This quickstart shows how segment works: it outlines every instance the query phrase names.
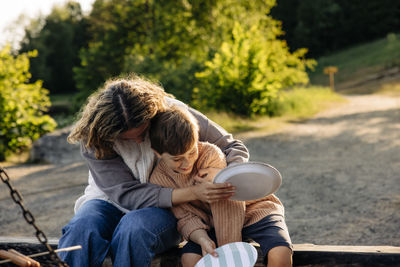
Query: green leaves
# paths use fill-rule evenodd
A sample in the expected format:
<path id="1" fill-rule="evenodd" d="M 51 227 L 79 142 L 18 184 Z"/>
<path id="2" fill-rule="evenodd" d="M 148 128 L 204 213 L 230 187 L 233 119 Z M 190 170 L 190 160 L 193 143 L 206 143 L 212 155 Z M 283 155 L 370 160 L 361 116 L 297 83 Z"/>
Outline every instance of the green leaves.
<path id="1" fill-rule="evenodd" d="M 11 56 L 10 47 L 5 47 L 0 53 L 0 160 L 4 160 L 7 153 L 19 151 L 30 146 L 34 140 L 38 139 L 42 135 L 53 130 L 56 124 L 52 118 L 44 114 L 50 104 L 47 90 L 43 89 L 41 80 L 34 83 L 28 83 L 30 77 L 29 68 L 29 58 L 35 56 L 36 52 L 24 53 L 16 57 Z"/>
<path id="2" fill-rule="evenodd" d="M 89 39 L 88 46 L 80 50 L 80 66 L 74 67 L 74 76 L 82 102 L 108 78 L 129 73 L 138 73 L 159 81 L 168 92 L 172 93 L 180 99 L 203 109 L 225 110 L 244 115 L 271 114 L 271 100 L 277 97 L 278 92 L 284 88 L 297 84 L 304 84 L 308 82 L 308 77 L 305 71 L 314 65 L 316 61 L 303 59 L 307 51 L 303 48 L 291 53 L 285 41 L 276 38 L 283 34 L 280 23 L 268 15 L 276 0 L 227 0 L 173 1 L 121 0 L 96 0 L 91 13 L 87 18 Z"/>
<path id="3" fill-rule="evenodd" d="M 72 93 L 77 91 L 73 75 L 73 67 L 80 65 L 79 52 L 80 49 L 87 46 L 87 23 L 85 18 L 83 18 L 82 11 L 79 3 L 70 1 L 60 6 L 55 5 L 49 15 L 46 18 L 40 17 L 32 21 L 30 26 L 25 29 L 25 35 L 21 43 L 20 53 L 36 50 L 38 51 L 38 56 L 32 59 L 30 71 L 32 75 L 31 81 L 42 80 L 45 87 L 49 89 L 52 93 Z"/>
<path id="4" fill-rule="evenodd" d="M 206 62 L 204 71 L 195 74 L 201 83 L 195 91 L 195 102 L 198 107 L 212 109 L 228 111 L 243 115 L 266 114 L 271 112 L 269 104 L 281 89 L 297 84 L 308 84 L 308 77 L 304 69 L 315 65 L 315 61 L 303 59 L 306 49 L 290 52 L 285 42 L 263 34 L 261 25 L 257 24 L 250 27 L 242 26 L 239 22 L 235 22 L 231 38 L 222 43 L 220 47 L 212 59 Z"/>

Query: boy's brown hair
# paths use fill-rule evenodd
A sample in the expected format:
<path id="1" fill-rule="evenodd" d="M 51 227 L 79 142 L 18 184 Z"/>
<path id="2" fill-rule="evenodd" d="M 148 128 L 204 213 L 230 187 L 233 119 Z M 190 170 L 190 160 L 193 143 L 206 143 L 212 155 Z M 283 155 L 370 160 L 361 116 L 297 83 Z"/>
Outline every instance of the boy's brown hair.
<path id="1" fill-rule="evenodd" d="M 188 110 L 178 107 L 172 107 L 167 110 L 159 112 L 151 121 L 150 135 L 151 147 L 160 154 L 165 152 L 175 156 L 183 154 L 193 147 L 194 144 L 198 142 L 198 125 L 196 120 Z"/>

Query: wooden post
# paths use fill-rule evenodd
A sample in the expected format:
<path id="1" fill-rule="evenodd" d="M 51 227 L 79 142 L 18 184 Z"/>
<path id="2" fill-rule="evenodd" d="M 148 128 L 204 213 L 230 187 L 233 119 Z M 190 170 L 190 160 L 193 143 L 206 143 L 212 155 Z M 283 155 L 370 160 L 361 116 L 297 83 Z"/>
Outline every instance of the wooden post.
<path id="1" fill-rule="evenodd" d="M 332 90 L 333 92 L 334 90 L 334 75 L 337 71 L 338 73 L 338 68 L 334 66 L 329 66 L 324 68 L 324 73 L 329 75 L 329 79 L 330 87 Z"/>

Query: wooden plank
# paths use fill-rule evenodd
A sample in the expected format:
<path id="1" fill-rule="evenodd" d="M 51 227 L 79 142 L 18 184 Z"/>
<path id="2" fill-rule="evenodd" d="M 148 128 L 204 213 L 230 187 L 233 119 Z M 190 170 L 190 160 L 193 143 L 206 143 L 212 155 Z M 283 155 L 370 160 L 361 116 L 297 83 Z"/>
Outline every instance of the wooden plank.
<path id="1" fill-rule="evenodd" d="M 400 266 L 400 247 L 388 246 L 337 246 L 325 245 L 303 244 L 294 244 L 294 266 L 330 266 L 341 267 L 350 266 L 354 267 L 369 266 Z"/>
<path id="2" fill-rule="evenodd" d="M 304 244 L 294 244 L 294 250 L 297 251 L 315 251 L 326 252 L 361 253 L 400 253 L 400 247 L 390 246 L 342 246 L 326 245 Z"/>
<path id="3" fill-rule="evenodd" d="M 36 244 L 40 244 L 40 242 L 34 237 L 12 237 L 0 236 L 0 244 L 15 243 L 19 243 Z M 58 245 L 58 238 L 48 238 L 48 243 L 51 245 Z"/>
<path id="4" fill-rule="evenodd" d="M 342 267 L 349 266 L 353 267 L 370 266 L 400 266 L 400 247 L 390 246 L 338 246 L 326 245 L 304 244 L 294 244 L 293 266 L 306 267 L 316 267 L 329 266 Z M 21 252 L 26 255 L 32 254 L 33 252 L 44 251 L 46 250 L 42 244 L 40 244 L 36 238 L 18 237 L 0 237 L 0 249 L 6 249 L 13 248 Z M 175 267 L 180 266 L 178 255 L 179 248 L 175 248 L 159 255 L 153 260 L 152 267 Z M 49 238 L 49 243 L 53 248 L 57 248 L 58 238 Z M 262 257 L 259 256 L 256 267 L 261 267 L 265 266 Z M 112 266 L 109 257 L 103 267 Z M 252 243 L 257 249 L 260 255 L 262 255 L 258 244 Z"/>

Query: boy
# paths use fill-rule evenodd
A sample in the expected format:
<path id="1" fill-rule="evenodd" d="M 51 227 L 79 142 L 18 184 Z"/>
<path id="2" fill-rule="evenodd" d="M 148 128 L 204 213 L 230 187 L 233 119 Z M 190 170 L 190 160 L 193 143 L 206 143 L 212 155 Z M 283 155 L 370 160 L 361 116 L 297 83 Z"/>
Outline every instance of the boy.
<path id="1" fill-rule="evenodd" d="M 285 222 L 283 218 L 284 210 L 282 204 L 277 197 L 271 195 L 261 199 L 250 201 L 243 201 L 223 200 L 209 204 L 198 201 L 194 201 L 172 207 L 172 211 L 178 220 L 177 229 L 188 242 L 182 249 L 182 267 L 193 266 L 204 255 L 208 253 L 218 257 L 215 251 L 216 246 L 215 240 L 219 247 L 228 243 L 242 241 L 243 238 L 250 238 L 258 242 L 267 261 L 269 266 L 291 266 L 292 246 Z M 218 147 L 211 144 L 198 141 L 198 128 L 196 120 L 190 113 L 178 107 L 174 107 L 158 114 L 152 119 L 150 133 L 151 146 L 160 160 L 150 178 L 150 182 L 166 187 L 179 188 L 188 187 L 198 182 L 194 179 L 199 169 L 211 167 L 221 169 L 226 167 L 225 157 Z M 205 177 L 206 182 L 211 182 L 214 177 Z"/>

